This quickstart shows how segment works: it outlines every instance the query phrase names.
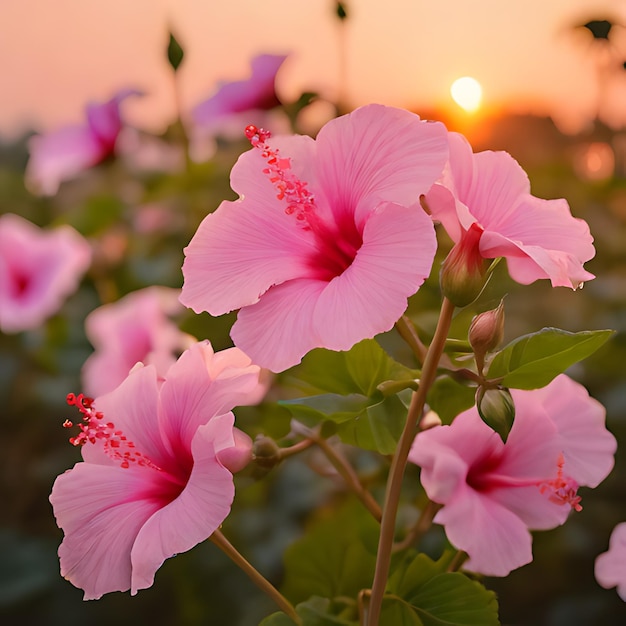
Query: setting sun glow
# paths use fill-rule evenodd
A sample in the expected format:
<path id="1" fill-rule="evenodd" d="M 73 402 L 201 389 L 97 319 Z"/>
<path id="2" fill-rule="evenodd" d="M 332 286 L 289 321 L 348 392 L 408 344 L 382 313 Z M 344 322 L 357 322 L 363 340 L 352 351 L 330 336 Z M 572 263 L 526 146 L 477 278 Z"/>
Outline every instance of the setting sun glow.
<path id="1" fill-rule="evenodd" d="M 456 79 L 451 85 L 450 92 L 453 99 L 461 108 L 470 113 L 474 112 L 480 107 L 482 99 L 482 88 L 479 82 L 475 79 L 468 76 Z"/>

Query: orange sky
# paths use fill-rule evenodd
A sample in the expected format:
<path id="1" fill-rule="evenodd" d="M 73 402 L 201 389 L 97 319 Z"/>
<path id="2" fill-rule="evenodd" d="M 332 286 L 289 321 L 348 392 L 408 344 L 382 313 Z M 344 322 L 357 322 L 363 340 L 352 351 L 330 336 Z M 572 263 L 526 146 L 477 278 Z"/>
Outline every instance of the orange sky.
<path id="1" fill-rule="evenodd" d="M 85 100 L 106 98 L 122 86 L 137 86 L 149 95 L 128 104 L 127 115 L 134 124 L 159 131 L 175 114 L 171 78 L 163 58 L 169 23 L 186 49 L 181 75 L 184 104 L 189 108 L 209 94 L 218 79 L 241 79 L 247 75 L 249 58 L 260 52 L 293 52 L 280 74 L 279 89 L 285 100 L 295 97 L 300 91 L 314 89 L 333 98 L 339 93 L 340 35 L 331 0 L 1 0 L 0 5 L 0 134 L 12 136 L 30 127 L 42 130 L 80 119 Z M 598 99 L 598 69 L 603 61 L 601 54 L 590 54 L 589 40 L 569 26 L 591 18 L 609 16 L 626 24 L 626 0 L 345 0 L 352 14 L 346 23 L 347 79 L 344 90 L 353 106 L 373 101 L 408 107 L 452 106 L 448 87 L 457 76 L 472 75 L 483 84 L 485 104 L 554 113 L 562 123 L 569 120 L 571 129 L 592 112 Z M 626 122 L 626 72 L 605 85 L 605 110 L 615 112 L 614 122 Z M 626 28 L 613 31 L 624 39 L 622 56 L 626 60 Z"/>

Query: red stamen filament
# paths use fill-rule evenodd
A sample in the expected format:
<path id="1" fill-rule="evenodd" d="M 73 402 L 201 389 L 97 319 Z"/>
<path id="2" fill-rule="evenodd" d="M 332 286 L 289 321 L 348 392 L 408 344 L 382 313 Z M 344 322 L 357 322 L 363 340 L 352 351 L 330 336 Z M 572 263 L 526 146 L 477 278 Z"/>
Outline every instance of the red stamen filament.
<path id="1" fill-rule="evenodd" d="M 260 150 L 262 158 L 266 161 L 267 165 L 263 170 L 277 191 L 276 198 L 287 203 L 284 210 L 287 215 L 294 215 L 298 223 L 303 229 L 308 230 L 316 226 L 315 203 L 314 195 L 307 188 L 307 183 L 301 180 L 292 172 L 290 159 L 281 156 L 278 149 L 270 147 L 266 142 L 271 136 L 270 132 L 250 124 L 245 130 L 245 134 L 252 146 Z"/>
<path id="2" fill-rule="evenodd" d="M 548 493 L 548 498 L 550 501 L 560 505 L 569 504 L 571 508 L 578 512 L 582 510 L 581 501 L 581 497 L 577 495 L 578 484 L 572 479 L 563 475 L 564 458 L 561 452 L 557 463 L 558 469 L 556 478 L 546 482 L 539 486 L 540 492 L 543 494 Z"/>
<path id="3" fill-rule="evenodd" d="M 94 444 L 99 441 L 103 442 L 104 452 L 115 461 L 119 461 L 121 467 L 128 468 L 132 464 L 137 466 L 148 467 L 159 470 L 160 468 L 140 452 L 135 450 L 135 444 L 126 437 L 121 430 L 115 428 L 114 422 L 104 422 L 104 415 L 93 407 L 93 399 L 80 394 L 77 396 L 71 392 L 66 398 L 68 405 L 76 407 L 82 415 L 82 423 L 77 424 L 80 431 L 76 437 L 69 438 L 70 443 L 75 446 L 81 446 L 87 443 Z M 65 420 L 62 427 L 69 428 L 73 427 L 73 423 L 69 420 Z"/>

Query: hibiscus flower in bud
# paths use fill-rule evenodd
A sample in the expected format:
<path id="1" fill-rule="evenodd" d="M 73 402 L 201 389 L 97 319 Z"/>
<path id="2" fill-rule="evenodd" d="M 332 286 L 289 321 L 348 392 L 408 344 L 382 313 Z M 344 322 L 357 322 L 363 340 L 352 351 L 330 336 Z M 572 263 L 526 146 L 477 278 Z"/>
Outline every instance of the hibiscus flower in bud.
<path id="1" fill-rule="evenodd" d="M 178 299 L 180 290 L 163 287 L 150 287 L 128 294 L 117 302 L 101 306 L 88 315 L 85 321 L 86 335 L 96 350 L 86 361 L 82 370 L 83 387 L 87 396 L 98 396 L 115 389 L 125 378 L 136 363 L 154 364 L 158 375 L 164 375 L 182 351 L 196 342 L 195 338 L 183 332 L 169 318 L 184 310 Z"/>
<path id="2" fill-rule="evenodd" d="M 613 587 L 617 587 L 617 593 L 622 600 L 626 601 L 626 523 L 620 523 L 614 529 L 610 537 L 609 550 L 597 557 L 595 564 L 595 576 L 598 583 L 604 588 L 609 589 Z"/>
<path id="3" fill-rule="evenodd" d="M 74 229 L 66 225 L 48 230 L 43 230 L 20 216 L 12 214 L 0 215 L 0 330 L 8 334 L 36 328 L 58 311 L 67 297 L 76 290 L 81 279 L 91 264 L 91 248 L 87 241 Z"/>
<path id="4" fill-rule="evenodd" d="M 434 220 L 441 222 L 454 242 L 458 242 L 474 223 L 483 232 L 477 245 L 480 255 L 487 259 L 506 257 L 511 278 L 522 284 L 528 284 L 540 279 L 550 279 L 552 286 L 576 288 L 595 277 L 583 268 L 583 264 L 596 254 L 587 223 L 572 216 L 565 199 L 544 200 L 531 195 L 528 177 L 522 168 L 508 153 L 487 151 L 474 154 L 467 140 L 459 133 L 449 133 L 450 160 L 442 178 L 426 195 L 425 201 Z"/>
<path id="5" fill-rule="evenodd" d="M 241 198 L 223 202 L 217 210 L 204 219 L 184 253 L 182 303 L 198 312 L 207 311 L 215 316 L 241 308 L 231 334 L 235 344 L 250 355 L 254 362 L 273 371 L 282 371 L 299 362 L 304 354 L 316 346 L 345 351 L 361 340 L 389 330 L 406 309 L 408 297 L 416 292 L 430 272 L 437 244 L 431 220 L 420 207 L 418 199 L 440 175 L 447 157 L 446 129 L 441 124 L 425 122 L 407 111 L 371 104 L 327 123 L 314 140 L 306 136 L 272 137 L 261 129 L 249 127 L 245 130 L 254 148 L 241 156 L 231 172 L 231 185 Z"/>
<path id="6" fill-rule="evenodd" d="M 216 93 L 206 100 L 197 105 L 192 111 L 192 118 L 197 130 L 205 133 L 214 134 L 225 130 L 224 125 L 232 126 L 232 121 L 236 119 L 238 136 L 241 136 L 241 127 L 252 121 L 260 124 L 262 118 L 255 117 L 256 113 L 271 110 L 281 104 L 277 96 L 275 88 L 276 75 L 288 55 L 261 54 L 251 60 L 251 75 L 249 79 L 231 82 L 225 82 L 218 86 Z M 245 113 L 254 117 L 243 121 L 241 113 Z"/>
<path id="7" fill-rule="evenodd" d="M 135 367 L 119 388 L 94 400 L 70 394 L 68 401 L 82 413 L 77 435 L 69 441 L 81 448 L 83 460 L 56 479 L 50 498 L 58 524 L 66 534 L 59 550 L 61 574 L 73 584 L 85 591 L 85 599 L 96 599 L 109 592 L 130 590 L 132 594 L 152 585 L 156 571 L 167 558 L 188 550 L 211 535 L 228 515 L 234 495 L 233 472 L 242 469 L 251 458 L 252 441 L 234 426 L 232 407 L 248 403 L 257 392 L 259 371 L 236 347 L 216 354 L 207 342 L 196 344 L 182 354 L 161 379 L 153 365 Z M 69 419 L 64 425 L 69 428 L 73 426 Z"/>
<path id="8" fill-rule="evenodd" d="M 66 126 L 54 132 L 33 137 L 29 144 L 30 157 L 26 171 L 26 183 L 34 192 L 46 195 L 54 195 L 62 182 L 73 178 L 83 171 L 98 164 L 114 154 L 118 137 L 123 127 L 120 111 L 120 105 L 128 96 L 140 94 L 133 90 L 123 90 L 106 102 L 88 104 L 86 108 L 86 124 Z"/>
<path id="9" fill-rule="evenodd" d="M 615 438 L 605 427 L 605 411 L 601 404 L 589 397 L 584 387 L 562 374 L 543 389 L 529 391 L 511 390 L 516 409 L 515 420 L 506 443 L 482 421 L 475 407 L 462 413 L 449 425 L 435 427 L 417 435 L 408 458 L 421 467 L 421 481 L 430 499 L 443 506 L 433 520 L 442 524 L 451 543 L 469 555 L 465 568 L 485 575 L 502 576 L 532 560 L 532 538 L 529 531 L 550 529 L 564 523 L 570 511 L 582 509 L 578 486 L 596 487 L 612 469 L 616 445 Z"/>

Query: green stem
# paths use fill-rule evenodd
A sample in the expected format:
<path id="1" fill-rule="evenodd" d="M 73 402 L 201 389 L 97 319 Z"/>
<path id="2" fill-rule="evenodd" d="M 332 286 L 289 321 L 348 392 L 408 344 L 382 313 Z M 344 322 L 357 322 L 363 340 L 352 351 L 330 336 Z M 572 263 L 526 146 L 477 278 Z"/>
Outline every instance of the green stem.
<path id="1" fill-rule="evenodd" d="M 400 498 L 402 481 L 410 449 L 417 431 L 419 422 L 423 414 L 427 393 L 436 376 L 439 361 L 445 346 L 445 341 L 449 331 L 455 306 L 448 299 L 444 298 L 439 319 L 432 342 L 427 352 L 422 371 L 419 387 L 413 394 L 406 421 L 396 452 L 393 458 L 387 483 L 375 572 L 368 612 L 368 626 L 378 626 L 384 593 L 388 576 L 394 536 L 397 511 Z"/>
<path id="2" fill-rule="evenodd" d="M 288 616 L 297 624 L 301 626 L 302 623 L 293 606 L 283 595 L 244 558 L 224 536 L 218 529 L 210 537 L 211 541 L 217 545 L 235 564 L 243 570 L 253 583 L 271 598 L 279 607 Z"/>
<path id="3" fill-rule="evenodd" d="M 279 449 L 278 454 L 281 461 L 286 458 L 299 453 L 302 451 L 307 449 L 317 442 L 311 439 L 305 439 L 291 446 Z"/>
<path id="4" fill-rule="evenodd" d="M 417 543 L 430 528 L 435 515 L 442 505 L 433 502 L 429 500 L 427 505 L 422 510 L 417 522 L 402 541 L 394 544 L 393 547 L 393 552 L 397 552 L 405 549 Z"/>
<path id="5" fill-rule="evenodd" d="M 348 486 L 349 486 L 376 520 L 380 523 L 382 516 L 382 512 L 379 505 L 370 493 L 363 487 L 357 474 L 354 469 L 343 456 L 338 453 L 324 438 L 318 436 L 312 435 L 312 439 L 323 451 L 331 463 L 343 478 Z"/>
<path id="6" fill-rule="evenodd" d="M 396 328 L 401 336 L 412 350 L 419 364 L 423 364 L 426 356 L 427 350 L 426 346 L 422 342 L 412 322 L 408 316 L 404 315 L 396 322 Z"/>
<path id="7" fill-rule="evenodd" d="M 463 551 L 459 550 L 455 555 L 449 565 L 446 571 L 449 572 L 454 572 L 458 571 L 464 562 L 468 559 L 468 555 Z"/>

